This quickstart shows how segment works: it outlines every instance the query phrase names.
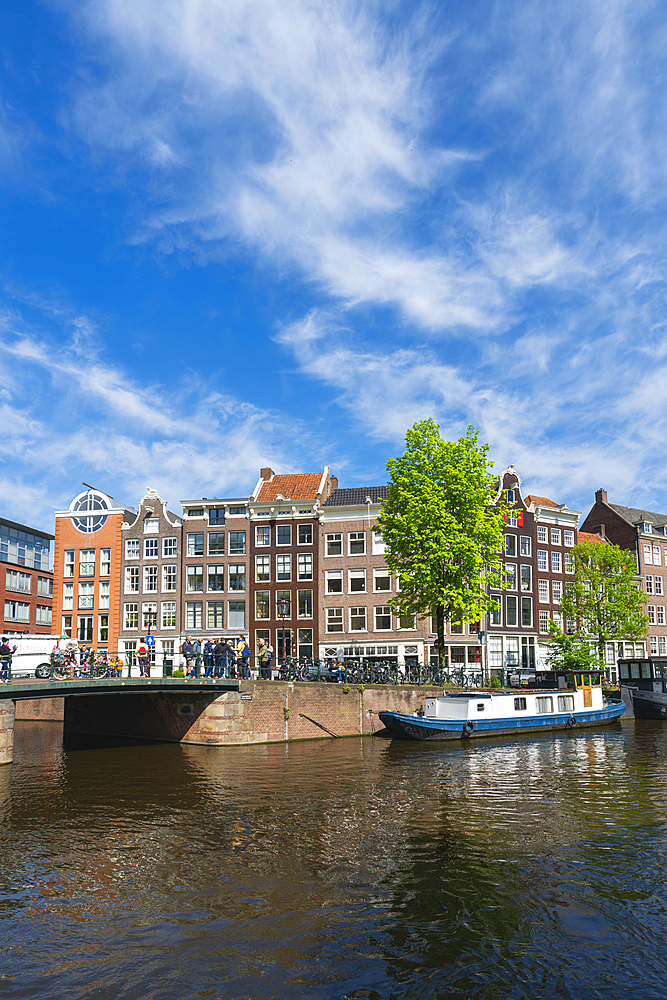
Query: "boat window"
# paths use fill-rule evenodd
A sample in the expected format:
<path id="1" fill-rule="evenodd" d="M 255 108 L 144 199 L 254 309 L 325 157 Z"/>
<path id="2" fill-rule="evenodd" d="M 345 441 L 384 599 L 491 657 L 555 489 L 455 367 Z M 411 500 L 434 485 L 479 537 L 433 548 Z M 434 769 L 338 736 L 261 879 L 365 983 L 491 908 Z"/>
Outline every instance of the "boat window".
<path id="1" fill-rule="evenodd" d="M 558 695 L 558 712 L 570 712 L 574 711 L 574 695 Z"/>
<path id="2" fill-rule="evenodd" d="M 479 712 L 484 711 L 485 707 L 483 703 L 479 702 L 481 703 L 477 703 L 477 711 Z"/>
<path id="3" fill-rule="evenodd" d="M 639 679 L 640 676 L 639 665 L 638 663 L 630 663 L 630 674 L 632 679 Z"/>
<path id="4" fill-rule="evenodd" d="M 577 674 L 576 676 L 575 674 L 575 680 L 577 685 L 580 686 L 582 685 L 582 676 L 581 674 Z"/>
<path id="5" fill-rule="evenodd" d="M 594 673 L 596 674 L 591 674 L 591 681 L 592 685 L 597 686 L 601 685 L 600 684 L 600 674 L 598 673 Z"/>
<path id="6" fill-rule="evenodd" d="M 536 697 L 536 709 L 537 713 L 553 713 L 553 698 L 550 696 L 543 696 L 541 697 Z"/>
<path id="7" fill-rule="evenodd" d="M 629 679 L 630 675 L 629 670 L 629 666 L 626 664 L 620 664 L 620 679 Z"/>
<path id="8" fill-rule="evenodd" d="M 649 679 L 651 678 L 651 671 L 649 662 L 642 662 L 640 666 L 641 666 L 641 674 L 642 678 Z"/>
<path id="9" fill-rule="evenodd" d="M 515 697 L 514 700 L 514 707 L 515 711 L 526 710 L 527 706 L 527 702 L 525 697 Z"/>
<path id="10" fill-rule="evenodd" d="M 583 675 L 583 684 L 587 686 L 590 684 L 590 677 L 588 674 L 584 674 L 586 675 Z"/>

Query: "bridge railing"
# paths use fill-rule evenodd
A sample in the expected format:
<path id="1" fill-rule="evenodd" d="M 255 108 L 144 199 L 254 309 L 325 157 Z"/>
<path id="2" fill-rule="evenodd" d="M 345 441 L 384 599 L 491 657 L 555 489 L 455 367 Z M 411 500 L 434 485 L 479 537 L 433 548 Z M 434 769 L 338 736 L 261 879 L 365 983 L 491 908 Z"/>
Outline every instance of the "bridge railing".
<path id="1" fill-rule="evenodd" d="M 442 686 L 449 684 L 464 687 L 479 687 L 485 682 L 480 667 L 475 665 L 442 667 L 410 661 L 366 661 L 357 658 L 331 659 L 287 658 L 276 663 L 256 656 L 234 657 L 228 653 L 218 656 L 197 653 L 190 657 L 184 657 L 181 665 L 174 665 L 174 655 L 165 653 L 149 662 L 141 662 L 134 651 L 120 651 L 116 653 L 95 654 L 80 650 L 55 648 L 52 652 L 48 668 L 36 673 L 39 678 L 54 681 L 78 678 L 122 679 L 145 676 L 154 678 L 180 677 L 193 680 L 256 679 L 299 682 L 336 683 L 347 685 L 383 684 L 392 685 Z M 15 679 L 12 674 L 12 656 L 0 662 L 0 678 L 10 685 Z"/>

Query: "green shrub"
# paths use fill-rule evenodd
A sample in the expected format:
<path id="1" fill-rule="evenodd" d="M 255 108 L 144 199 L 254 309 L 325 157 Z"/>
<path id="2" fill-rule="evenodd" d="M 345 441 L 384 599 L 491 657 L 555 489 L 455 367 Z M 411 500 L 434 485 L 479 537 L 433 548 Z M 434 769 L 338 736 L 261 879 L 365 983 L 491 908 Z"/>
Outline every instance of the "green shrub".
<path id="1" fill-rule="evenodd" d="M 180 667 L 172 671 L 172 677 L 179 677 L 181 678 L 185 676 L 184 667 Z"/>

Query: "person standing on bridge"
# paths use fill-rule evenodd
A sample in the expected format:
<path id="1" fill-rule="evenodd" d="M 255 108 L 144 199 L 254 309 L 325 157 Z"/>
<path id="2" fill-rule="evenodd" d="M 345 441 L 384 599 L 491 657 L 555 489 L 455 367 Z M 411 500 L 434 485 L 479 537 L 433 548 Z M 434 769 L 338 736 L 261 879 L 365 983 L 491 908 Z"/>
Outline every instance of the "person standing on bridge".
<path id="1" fill-rule="evenodd" d="M 149 667 L 148 669 L 149 657 L 147 648 L 142 642 L 138 649 L 138 661 L 140 669 L 140 677 L 149 676 Z"/>
<path id="2" fill-rule="evenodd" d="M 192 677 L 199 677 L 199 669 L 201 664 L 202 654 L 202 646 L 201 641 L 196 637 L 192 642 L 194 657 L 193 666 L 190 675 Z"/>
<path id="3" fill-rule="evenodd" d="M 186 675 L 188 675 L 194 658 L 194 650 L 190 635 L 186 635 L 186 639 L 181 646 L 181 653 L 185 659 Z"/>
<path id="4" fill-rule="evenodd" d="M 215 666 L 214 675 L 216 679 L 217 679 L 224 675 L 224 657 L 225 647 L 222 638 L 219 638 L 214 647 L 214 662 Z"/>
<path id="5" fill-rule="evenodd" d="M 9 669 L 11 661 L 11 658 L 18 647 L 15 644 L 13 648 L 9 647 L 7 638 L 2 636 L 2 643 L 0 646 L 0 677 L 3 683 L 7 683 L 9 676 Z"/>
<path id="6" fill-rule="evenodd" d="M 213 658 L 214 644 L 209 637 L 204 645 L 203 649 L 204 667 L 204 676 L 207 678 L 211 678 L 213 673 Z"/>

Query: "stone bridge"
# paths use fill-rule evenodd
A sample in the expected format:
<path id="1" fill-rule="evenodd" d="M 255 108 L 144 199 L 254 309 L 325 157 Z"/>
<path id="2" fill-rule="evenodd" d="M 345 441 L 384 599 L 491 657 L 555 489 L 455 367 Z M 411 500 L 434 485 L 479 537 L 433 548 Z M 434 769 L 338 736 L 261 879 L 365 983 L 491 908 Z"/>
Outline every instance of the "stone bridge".
<path id="1" fill-rule="evenodd" d="M 190 678 L 75 679 L 62 681 L 15 681 L 3 688 L 0 699 L 0 763 L 12 763 L 15 710 L 16 702 L 35 703 L 43 699 L 63 699 L 64 710 L 62 715 L 65 734 L 103 735 L 215 746 L 228 746 L 329 737 L 373 734 L 379 727 L 377 713 L 384 709 L 410 713 L 421 706 L 425 697 L 442 694 L 442 688 L 412 686 L 352 685 L 329 683 Z"/>

